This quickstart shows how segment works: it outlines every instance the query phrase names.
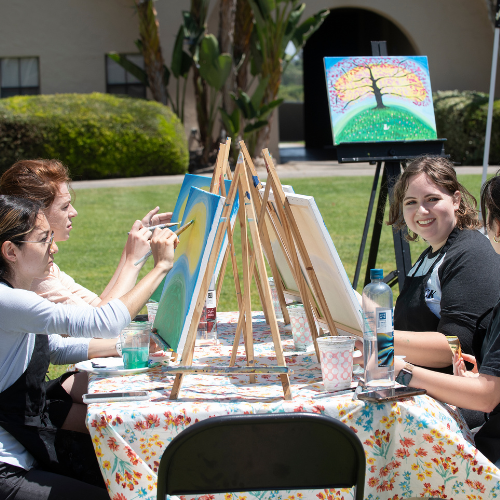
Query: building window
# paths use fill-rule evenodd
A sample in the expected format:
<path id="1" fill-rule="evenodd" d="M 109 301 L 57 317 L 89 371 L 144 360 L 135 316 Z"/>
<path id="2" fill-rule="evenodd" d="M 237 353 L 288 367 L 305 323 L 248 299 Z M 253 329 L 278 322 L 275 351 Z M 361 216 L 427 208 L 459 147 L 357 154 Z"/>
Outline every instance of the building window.
<path id="1" fill-rule="evenodd" d="M 0 58 L 0 97 L 4 98 L 19 95 L 33 95 L 40 94 L 39 65 L 39 57 L 24 57 L 22 58 Z"/>
<path id="2" fill-rule="evenodd" d="M 140 98 L 146 98 L 146 86 L 130 73 L 112 59 L 106 55 L 106 92 L 112 94 L 127 95 L 131 97 Z M 144 60 L 142 55 L 136 54 L 124 54 L 126 58 L 144 70 Z"/>

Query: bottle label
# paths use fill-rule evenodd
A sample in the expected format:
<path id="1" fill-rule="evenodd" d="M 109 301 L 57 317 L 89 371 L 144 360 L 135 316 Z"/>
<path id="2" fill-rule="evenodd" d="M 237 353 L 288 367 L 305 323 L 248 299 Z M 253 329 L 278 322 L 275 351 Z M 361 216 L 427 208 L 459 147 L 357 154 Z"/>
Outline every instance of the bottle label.
<path id="1" fill-rule="evenodd" d="M 377 338 L 378 360 L 378 367 L 389 367 L 393 365 L 394 361 L 394 334 L 393 309 L 389 308 L 376 308 L 376 328 Z"/>
<path id="2" fill-rule="evenodd" d="M 216 308 L 216 294 L 215 290 L 209 290 L 207 294 L 206 305 L 207 308 Z"/>
<path id="3" fill-rule="evenodd" d="M 211 289 L 207 292 L 206 307 L 207 332 L 207 333 L 211 333 L 212 331 L 216 329 L 216 294 L 215 290 Z"/>

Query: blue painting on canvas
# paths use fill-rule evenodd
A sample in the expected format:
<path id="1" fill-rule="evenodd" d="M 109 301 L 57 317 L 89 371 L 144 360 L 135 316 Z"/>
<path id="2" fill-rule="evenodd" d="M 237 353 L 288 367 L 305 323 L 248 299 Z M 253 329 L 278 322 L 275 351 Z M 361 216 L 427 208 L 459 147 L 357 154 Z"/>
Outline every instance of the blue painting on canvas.
<path id="1" fill-rule="evenodd" d="M 192 186 L 185 207 L 182 225 L 194 219 L 194 224 L 184 231 L 179 237 L 179 243 L 176 249 L 173 267 L 164 280 L 163 288 L 154 325 L 159 336 L 176 352 L 182 352 L 202 283 L 217 231 L 224 204 L 225 198 L 220 196 L 203 191 Z"/>

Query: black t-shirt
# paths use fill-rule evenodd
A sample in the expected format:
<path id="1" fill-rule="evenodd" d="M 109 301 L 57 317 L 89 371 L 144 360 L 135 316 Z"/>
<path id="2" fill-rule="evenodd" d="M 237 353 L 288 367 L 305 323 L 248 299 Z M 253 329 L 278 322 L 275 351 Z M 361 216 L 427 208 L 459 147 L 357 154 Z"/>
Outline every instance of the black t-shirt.
<path id="1" fill-rule="evenodd" d="M 481 374 L 500 377 L 500 301 L 495 307 L 492 314 L 492 318 L 486 333 L 482 339 L 478 335 L 475 339 L 474 349 L 480 375 Z M 491 461 L 498 467 L 500 467 L 500 403 L 488 416 L 488 420 L 475 436 L 475 443 L 478 449 Z"/>
<path id="2" fill-rule="evenodd" d="M 500 269 L 500 256 L 494 251 L 489 240 L 477 230 L 459 230 L 455 229 L 456 237 L 454 242 L 447 250 L 441 263 L 438 268 L 437 273 L 441 293 L 438 331 L 446 335 L 454 335 L 459 337 L 463 351 L 468 354 L 473 354 L 473 339 L 476 329 L 481 339 L 483 339 L 489 323 L 492 311 L 500 297 L 500 281 L 497 274 Z"/>
<path id="3" fill-rule="evenodd" d="M 490 324 L 485 335 L 484 339 L 480 348 L 475 348 L 475 353 L 479 371 L 482 374 L 500 377 L 500 301 L 495 307 L 493 311 Z"/>

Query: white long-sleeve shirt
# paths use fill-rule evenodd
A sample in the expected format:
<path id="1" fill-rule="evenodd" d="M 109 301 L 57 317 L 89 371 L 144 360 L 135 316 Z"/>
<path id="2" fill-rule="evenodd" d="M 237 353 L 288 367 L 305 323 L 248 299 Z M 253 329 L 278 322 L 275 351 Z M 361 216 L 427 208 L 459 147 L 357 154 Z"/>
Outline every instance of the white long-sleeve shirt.
<path id="1" fill-rule="evenodd" d="M 0 393 L 11 386 L 25 371 L 31 359 L 37 334 L 49 335 L 49 345 L 51 353 L 51 361 L 63 364 L 80 361 L 87 358 L 89 340 L 93 337 L 102 338 L 113 338 L 118 336 L 121 330 L 130 323 L 131 319 L 127 308 L 118 298 L 99 308 L 70 306 L 55 304 L 38 296 L 36 293 L 20 289 L 13 289 L 0 282 Z M 33 465 L 34 459 L 14 437 L 0 427 L 0 461 L 29 470 Z M 62 338 L 57 334 L 67 334 L 74 338 Z"/>

